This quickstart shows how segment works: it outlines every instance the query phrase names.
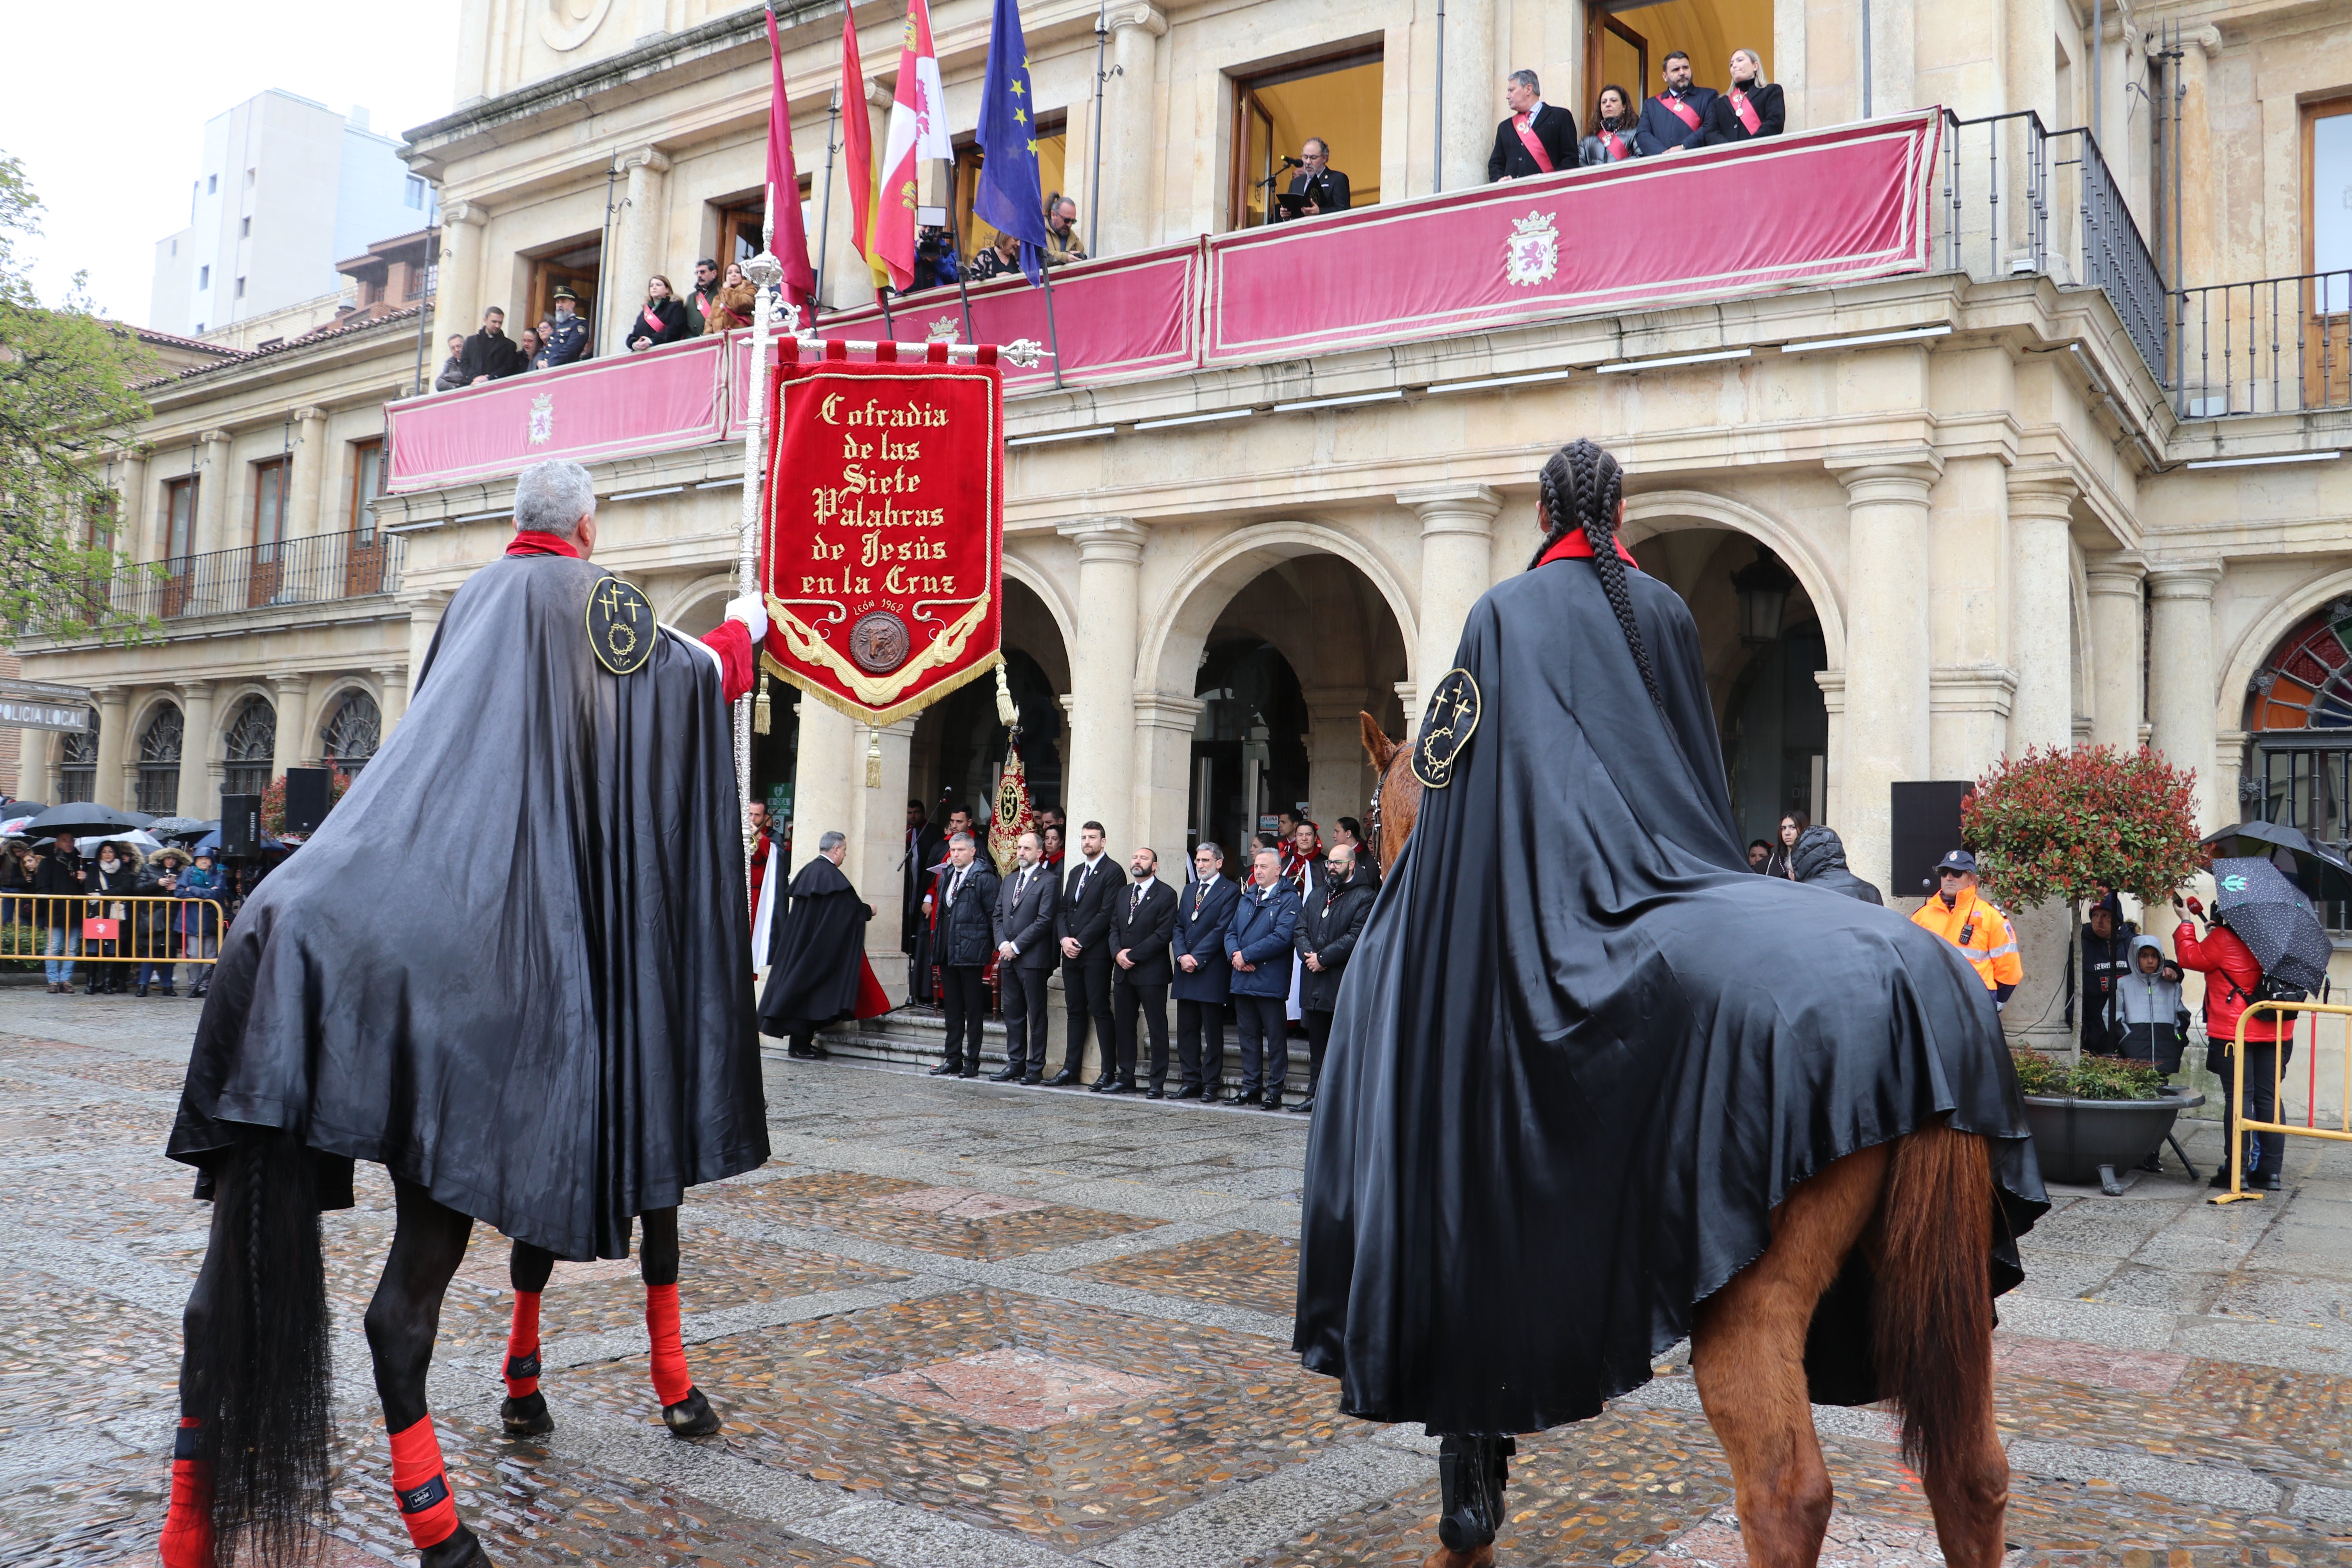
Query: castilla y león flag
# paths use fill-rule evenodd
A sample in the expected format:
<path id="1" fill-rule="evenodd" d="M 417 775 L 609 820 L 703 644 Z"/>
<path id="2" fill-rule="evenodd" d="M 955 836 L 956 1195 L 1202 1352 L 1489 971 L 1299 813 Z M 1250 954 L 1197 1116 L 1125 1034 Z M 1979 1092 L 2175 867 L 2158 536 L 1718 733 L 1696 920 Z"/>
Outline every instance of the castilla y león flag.
<path id="1" fill-rule="evenodd" d="M 977 364 L 950 364 L 940 345 L 926 359 L 883 363 L 795 359 L 790 340 L 775 372 L 762 555 L 771 627 L 764 649 L 768 668 L 863 723 L 879 726 L 913 713 L 990 669 L 1000 661 L 1003 534 L 1003 390 L 992 351 Z"/>

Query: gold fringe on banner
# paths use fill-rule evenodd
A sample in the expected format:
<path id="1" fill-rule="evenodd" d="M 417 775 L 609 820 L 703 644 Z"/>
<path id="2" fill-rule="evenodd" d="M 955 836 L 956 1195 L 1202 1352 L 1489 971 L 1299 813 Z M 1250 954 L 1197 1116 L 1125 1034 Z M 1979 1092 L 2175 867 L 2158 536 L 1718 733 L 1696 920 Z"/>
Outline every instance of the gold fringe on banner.
<path id="1" fill-rule="evenodd" d="M 772 714 L 768 673 L 762 669 L 753 708 L 752 729 L 756 734 L 765 736 L 771 734 Z"/>

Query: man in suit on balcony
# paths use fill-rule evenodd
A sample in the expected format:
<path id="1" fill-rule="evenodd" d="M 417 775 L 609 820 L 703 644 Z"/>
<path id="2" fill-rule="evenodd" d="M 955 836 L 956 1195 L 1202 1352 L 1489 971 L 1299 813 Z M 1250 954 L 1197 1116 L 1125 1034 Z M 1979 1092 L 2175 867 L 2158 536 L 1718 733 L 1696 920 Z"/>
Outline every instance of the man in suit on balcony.
<path id="1" fill-rule="evenodd" d="M 1487 170 L 1490 182 L 1528 177 L 1579 166 L 1577 125 L 1570 110 L 1544 103 L 1536 72 L 1524 68 L 1513 71 L 1506 82 L 1506 98 L 1511 112 L 1500 124 Z"/>
<path id="2" fill-rule="evenodd" d="M 1635 132 L 1636 150 L 1644 157 L 1700 146 L 1711 107 L 1718 95 L 1714 89 L 1694 86 L 1692 66 L 1686 52 L 1671 51 L 1664 60 L 1664 90 L 1644 101 Z"/>

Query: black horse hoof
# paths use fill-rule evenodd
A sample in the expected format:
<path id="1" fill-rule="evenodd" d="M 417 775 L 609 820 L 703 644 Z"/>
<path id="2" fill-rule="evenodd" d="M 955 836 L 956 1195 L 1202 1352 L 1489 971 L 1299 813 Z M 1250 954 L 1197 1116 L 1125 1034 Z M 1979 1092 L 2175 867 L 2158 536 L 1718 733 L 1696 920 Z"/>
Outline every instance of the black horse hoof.
<path id="1" fill-rule="evenodd" d="M 552 1431 L 555 1426 L 542 1393 L 534 1392 L 521 1398 L 507 1397 L 502 1403 L 500 1414 L 505 1431 L 510 1437 L 530 1437 L 542 1436 Z"/>
<path id="2" fill-rule="evenodd" d="M 686 1399 L 664 1407 L 662 1414 L 664 1422 L 673 1436 L 683 1438 L 706 1436 L 720 1431 L 722 1422 L 698 1387 L 691 1387 Z"/>
<path id="3" fill-rule="evenodd" d="M 491 1568 L 490 1561 L 478 1540 L 468 1528 L 460 1523 L 453 1534 L 433 1546 L 423 1550 L 420 1555 L 420 1568 Z"/>

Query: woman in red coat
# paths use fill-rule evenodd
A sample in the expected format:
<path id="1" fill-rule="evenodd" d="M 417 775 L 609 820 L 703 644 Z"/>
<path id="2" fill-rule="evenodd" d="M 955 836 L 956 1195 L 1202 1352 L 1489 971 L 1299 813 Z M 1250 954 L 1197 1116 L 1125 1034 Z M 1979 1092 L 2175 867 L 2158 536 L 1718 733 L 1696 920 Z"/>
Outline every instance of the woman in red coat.
<path id="1" fill-rule="evenodd" d="M 2200 942 L 2193 923 L 2184 917 L 2176 932 L 2176 952 L 2182 967 L 2207 974 L 2203 1013 L 2209 1042 L 2208 1068 L 2221 1078 L 2225 1106 L 2225 1133 L 2234 1128 L 2233 1074 L 2225 1055 L 2234 1041 L 2241 1016 L 2252 1001 L 2263 979 L 2263 969 L 2242 940 L 2217 921 Z M 2264 1012 L 2247 1023 L 2244 1068 L 2247 1112 L 2252 1121 L 2276 1121 L 2276 1079 L 2292 1055 L 2293 1023 L 2275 1013 Z M 2255 1133 L 2246 1185 L 2281 1189 L 2284 1136 L 2275 1132 Z M 2226 1161 L 2208 1184 L 2217 1188 L 2228 1188 L 2231 1179 Z M 2202 904 L 2194 896 L 2185 900 L 2188 911 L 2203 916 Z"/>

